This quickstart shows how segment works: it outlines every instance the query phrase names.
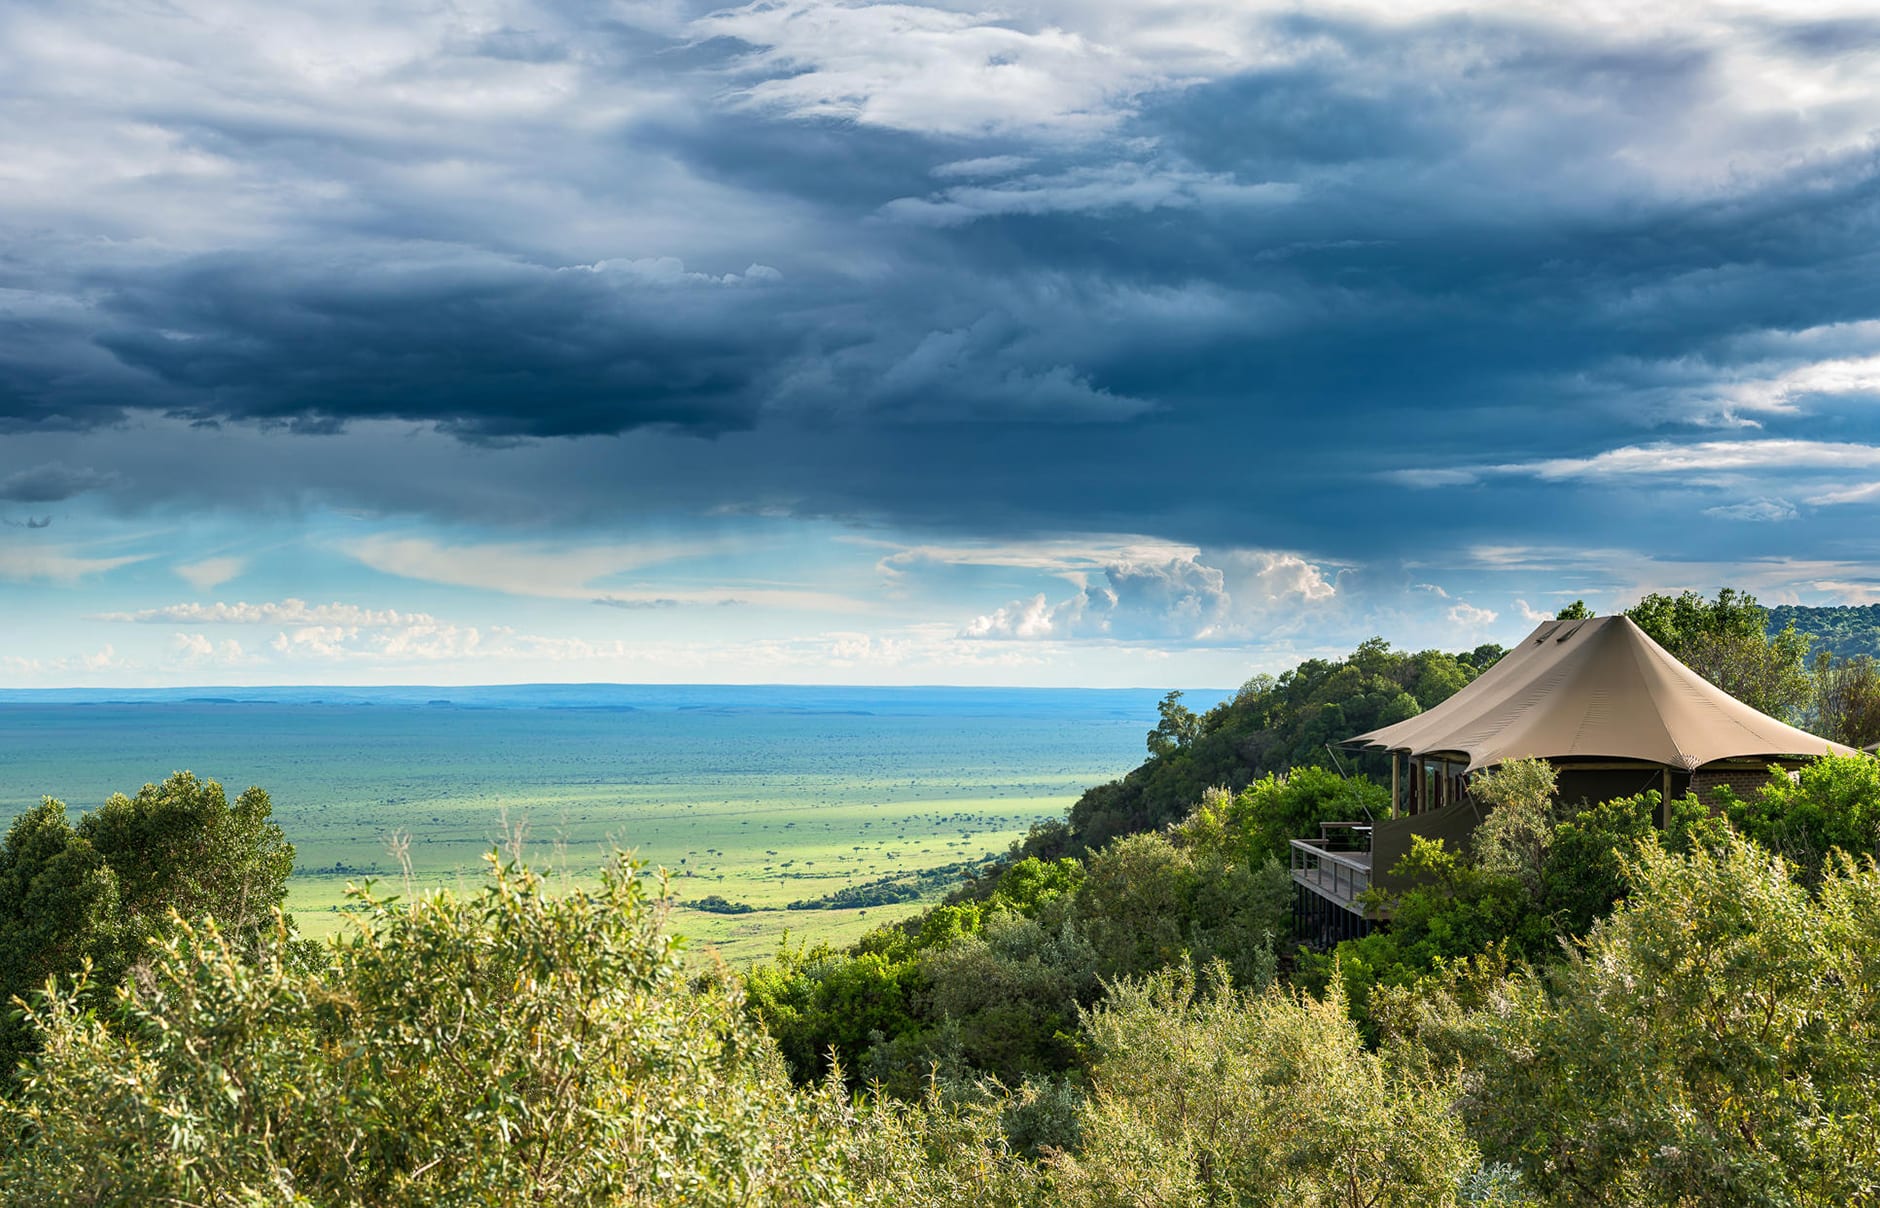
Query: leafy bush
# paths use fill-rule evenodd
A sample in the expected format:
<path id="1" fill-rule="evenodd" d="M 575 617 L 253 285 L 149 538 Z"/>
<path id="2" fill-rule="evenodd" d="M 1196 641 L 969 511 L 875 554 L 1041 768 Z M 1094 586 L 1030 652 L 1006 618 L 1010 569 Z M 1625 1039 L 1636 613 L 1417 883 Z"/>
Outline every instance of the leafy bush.
<path id="1" fill-rule="evenodd" d="M 1163 836 L 1145 834 L 1124 837 L 1093 857 L 1073 907 L 1073 916 L 1097 958 L 1096 972 L 1106 979 L 1147 974 L 1180 962 L 1200 967 L 1218 959 L 1226 962 L 1240 984 L 1259 988 L 1274 976 L 1272 941 L 1288 927 L 1292 889 L 1290 875 L 1272 860 L 1255 869 L 1220 852 L 1190 850 Z"/>
<path id="2" fill-rule="evenodd" d="M 1724 789 L 1718 794 L 1726 817 L 1743 835 L 1786 857 L 1811 882 L 1820 876 L 1829 853 L 1836 849 L 1858 857 L 1880 853 L 1880 759 L 1865 755 L 1821 757 L 1802 766 L 1792 780 L 1776 768 L 1754 796 L 1744 801 Z"/>
<path id="3" fill-rule="evenodd" d="M 1880 1052 L 1870 1040 L 1880 1022 L 1880 868 L 1831 863 L 1816 895 L 1794 879 L 1781 859 L 1742 839 L 1731 839 L 1715 852 L 1702 847 L 1680 857 L 1647 840 L 1629 871 L 1630 896 L 1563 964 L 1501 984 L 1484 1010 L 1467 1013 L 1451 1030 L 1452 1052 L 1467 1064 L 1469 1092 L 1462 1101 L 1474 1133 L 1490 1156 L 1519 1165 L 1528 1184 L 1554 1204 L 1851 1203 L 1871 1200 L 1880 1153 L 1873 1108 L 1880 1095 Z"/>
<path id="4" fill-rule="evenodd" d="M 1656 826 L 1661 796 L 1655 791 L 1648 792 L 1587 807 L 1557 824 L 1545 854 L 1537 907 L 1559 935 L 1581 937 L 1629 891 L 1628 873 L 1642 844 L 1656 836 L 1670 851 L 1685 852 L 1700 848 L 1715 848 L 1728 840 L 1728 826 L 1692 795 L 1671 802 L 1669 828 L 1661 833 Z"/>
<path id="5" fill-rule="evenodd" d="M 488 883 L 472 897 L 433 894 L 406 904 L 360 892 L 356 931 L 329 945 L 330 969 L 310 974 L 284 958 L 288 936 L 278 928 L 251 962 L 217 926 L 180 926 L 156 951 L 147 980 L 120 988 L 111 1020 L 86 1007 L 83 983 L 49 990 L 27 1017 L 41 1048 L 16 1097 L 0 1104 L 0 1197 L 9 1203 L 419 1204 L 794 1204 L 840 1200 L 840 1161 L 799 1110 L 773 1048 L 743 1021 L 732 980 L 687 980 L 663 924 L 666 906 L 649 898 L 632 864 L 616 862 L 597 889 L 550 896 L 534 873 L 494 862 Z"/>
<path id="6" fill-rule="evenodd" d="M 920 1030 L 923 1021 L 914 1013 L 917 996 L 925 991 L 924 975 L 913 953 L 902 943 L 897 951 L 858 951 L 852 955 L 839 952 L 822 943 L 813 948 L 784 948 L 774 960 L 756 965 L 743 976 L 749 1015 L 770 1032 L 798 1081 L 816 1081 L 837 1066 L 857 1068 L 874 1045 Z"/>
<path id="7" fill-rule="evenodd" d="M 1275 989 L 1254 993 L 1235 991 L 1223 969 L 1198 984 L 1193 971 L 1183 967 L 1119 985 L 1086 1019 L 1097 1056 L 1081 1124 L 1083 1149 L 1051 1160 L 1060 1202 L 1097 1206 L 1225 1204 L 1248 1205 L 1426 1206 L 1457 1203 L 1459 1182 L 1480 1164 L 1450 1105 L 1454 1089 L 1413 1052 L 1367 1050 L 1336 992 L 1320 1001 Z"/>

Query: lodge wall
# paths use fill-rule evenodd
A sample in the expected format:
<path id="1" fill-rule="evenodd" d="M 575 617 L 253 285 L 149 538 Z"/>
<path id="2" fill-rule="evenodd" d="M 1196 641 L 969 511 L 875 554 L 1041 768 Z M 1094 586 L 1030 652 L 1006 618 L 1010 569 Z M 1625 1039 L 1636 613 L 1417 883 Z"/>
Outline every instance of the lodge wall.
<path id="1" fill-rule="evenodd" d="M 1770 778 L 1769 764 L 1763 763 L 1756 765 L 1714 765 L 1699 769 L 1693 776 L 1690 790 L 1706 805 L 1714 810 L 1718 804 L 1716 789 L 1726 787 L 1739 798 L 1752 797 Z"/>

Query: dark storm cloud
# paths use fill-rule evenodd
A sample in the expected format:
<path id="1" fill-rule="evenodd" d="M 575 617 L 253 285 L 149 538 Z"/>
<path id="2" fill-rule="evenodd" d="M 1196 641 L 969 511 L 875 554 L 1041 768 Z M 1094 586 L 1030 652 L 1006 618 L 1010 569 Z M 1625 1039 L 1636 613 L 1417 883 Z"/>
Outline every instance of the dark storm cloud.
<path id="1" fill-rule="evenodd" d="M 396 264 L 281 266 L 223 254 L 194 260 L 115 285 L 103 305 L 110 319 L 97 341 L 126 365 L 150 374 L 172 413 L 203 420 L 261 419 L 320 431 L 366 417 L 428 420 L 469 438 L 582 435 L 663 426 L 708 434 L 751 425 L 765 396 L 767 382 L 794 345 L 797 323 L 766 293 L 779 277 L 764 265 L 717 279 L 687 272 L 676 262 L 637 262 L 562 269 L 488 259 Z"/>
<path id="2" fill-rule="evenodd" d="M 54 462 L 16 471 L 0 478 L 0 500 L 21 503 L 42 503 L 63 501 L 85 492 L 113 485 L 119 480 L 117 474 L 97 471 L 88 467 L 71 467 Z M 29 524 L 28 527 L 45 527 L 41 524 Z"/>
<path id="3" fill-rule="evenodd" d="M 1743 21 L 1732 27 L 1645 16 L 1631 27 L 1574 28 L 1527 18 L 1245 18 L 1267 51 L 1242 63 L 1156 60 L 1167 39 L 1133 37 L 1093 7 L 1084 59 L 1075 42 L 1025 33 L 1084 19 L 1071 9 L 985 26 L 952 12 L 803 5 L 736 11 L 702 27 L 673 15 L 599 27 L 549 7 L 528 21 L 449 32 L 351 94 L 299 80 L 270 105 L 193 92 L 139 108 L 93 97 L 104 128 L 137 118 L 237 183 L 199 186 L 181 168 L 154 184 L 146 220 L 100 189 L 68 220 L 34 209 L 3 234 L 10 339 L 0 350 L 0 422 L 14 432 L 97 428 L 96 449 L 131 448 L 111 427 L 146 413 L 304 434 L 290 478 L 232 470 L 215 483 L 139 482 L 144 492 L 323 493 L 356 504 L 451 517 L 599 523 L 646 507 L 777 510 L 996 531 L 1106 528 L 1363 555 L 1438 528 L 1450 535 L 1616 523 L 1623 491 L 1459 472 L 1447 490 L 1410 491 L 1384 474 L 1590 455 L 1624 443 L 1705 438 L 1754 422 L 1766 437 L 1833 427 L 1845 441 L 1873 439 L 1868 413 L 1831 391 L 1761 403 L 1745 386 L 1829 355 L 1793 333 L 1846 325 L 1836 357 L 1871 355 L 1880 308 L 1880 182 L 1870 138 L 1880 113 L 1855 85 L 1877 43 L 1870 21 Z M 366 473 L 377 459 L 312 439 L 375 420 L 414 421 L 498 450 L 388 454 L 403 474 Z M 1682 512 L 1727 545 L 1772 488 L 1731 496 L 1682 480 Z M 1822 85 L 1819 105 L 1752 94 L 1783 75 Z M 70 228 L 52 244 L 25 234 L 26 220 Z M 813 26 L 818 41 L 767 47 Z"/>

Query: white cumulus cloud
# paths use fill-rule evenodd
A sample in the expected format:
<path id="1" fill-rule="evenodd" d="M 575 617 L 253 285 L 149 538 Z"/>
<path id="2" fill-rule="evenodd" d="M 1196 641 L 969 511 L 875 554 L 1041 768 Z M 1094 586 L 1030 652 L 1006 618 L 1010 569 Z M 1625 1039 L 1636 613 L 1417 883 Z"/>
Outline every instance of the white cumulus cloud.
<path id="1" fill-rule="evenodd" d="M 1087 581 L 1074 594 L 1053 604 L 1044 593 L 1013 602 L 969 621 L 959 632 L 964 638 L 1041 639 L 1104 638 L 1126 641 L 1156 639 L 1198 641 L 1239 638 L 1251 634 L 1257 626 L 1292 618 L 1336 595 L 1336 586 L 1320 566 L 1292 553 L 1251 550 L 1231 550 L 1154 559 L 1113 561 L 1103 568 L 1101 582 Z"/>
<path id="2" fill-rule="evenodd" d="M 1477 628 L 1492 624 L 1498 619 L 1499 614 L 1494 610 L 1477 607 L 1459 599 L 1447 612 L 1448 618 L 1456 624 L 1468 628 Z"/>
<path id="3" fill-rule="evenodd" d="M 171 645 L 172 652 L 191 665 L 239 666 L 256 661 L 236 639 L 226 639 L 218 643 L 201 633 L 179 633 L 174 634 Z"/>
<path id="4" fill-rule="evenodd" d="M 1531 624 L 1538 624 L 1542 622 L 1555 619 L 1554 613 L 1535 609 L 1524 599 L 1516 599 L 1515 603 L 1520 614 L 1524 620 Z"/>

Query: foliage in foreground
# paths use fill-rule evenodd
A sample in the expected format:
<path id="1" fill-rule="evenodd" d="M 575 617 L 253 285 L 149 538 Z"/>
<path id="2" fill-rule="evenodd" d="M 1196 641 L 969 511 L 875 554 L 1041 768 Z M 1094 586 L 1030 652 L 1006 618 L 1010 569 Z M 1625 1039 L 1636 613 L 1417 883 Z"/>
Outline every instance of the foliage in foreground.
<path id="1" fill-rule="evenodd" d="M 1058 1189 L 1067 1202 L 1118 1208 L 1204 1204 L 1401 1208 L 1455 1204 L 1461 1180 L 1479 1168 L 1479 1158 L 1451 1107 L 1453 1087 L 1418 1057 L 1399 1050 L 1367 1051 L 1338 994 L 1316 1001 L 1275 987 L 1259 993 L 1236 992 L 1222 969 L 1199 991 L 1193 971 L 1183 968 L 1119 985 L 1087 1021 L 1099 1058 L 1093 1068 L 1082 1152 L 1057 1159 Z"/>
<path id="2" fill-rule="evenodd" d="M 330 969 L 309 973 L 282 959 L 284 935 L 252 962 L 216 926 L 181 927 L 158 949 L 146 984 L 125 983 L 109 1015 L 86 1008 L 82 983 L 39 998 L 28 1018 L 43 1048 L 17 1098 L 0 1105 L 0 1197 L 9 1203 L 420 1204 L 707 1204 L 823 1202 L 838 1173 L 827 1146 L 788 1105 L 793 1094 L 771 1047 L 744 1024 L 733 995 L 721 984 L 688 985 L 633 866 L 612 866 L 598 890 L 551 895 L 528 870 L 497 866 L 483 891 L 465 899 L 437 893 L 406 904 L 362 894 L 359 928 L 329 948 Z"/>
<path id="3" fill-rule="evenodd" d="M 70 977 L 88 964 L 94 971 L 88 983 L 106 993 L 141 964 L 151 942 L 169 933 L 173 916 L 214 919 L 232 948 L 248 952 L 257 945 L 284 899 L 295 850 L 272 819 L 267 792 L 254 786 L 229 803 L 220 784 L 178 771 L 160 785 L 147 784 L 133 796 L 117 794 L 72 824 L 64 803 L 49 797 L 14 819 L 0 848 L 0 1005 L 31 992 L 51 977 Z M 30 1044 L 13 1019 L 0 1026 L 0 1070 L 9 1075 Z"/>
<path id="4" fill-rule="evenodd" d="M 820 1082 L 794 1086 L 773 1041 L 745 1010 L 738 978 L 687 975 L 664 928 L 667 907 L 629 864 L 617 863 L 597 889 L 551 893 L 525 868 L 497 865 L 480 893 L 400 901 L 363 895 L 354 931 L 303 962 L 282 929 L 238 945 L 212 923 L 172 925 L 106 1007 L 80 981 L 39 995 L 25 1020 L 36 1044 L 17 1088 L 0 1100 L 0 1202 L 91 1204 L 883 1205 L 1066 1208 L 1076 1205 L 1785 1204 L 1856 1204 L 1880 1197 L 1880 866 L 1833 853 L 1809 876 L 1714 820 L 1691 816 L 1670 851 L 1652 831 L 1650 795 L 1540 821 L 1509 846 L 1518 869 L 1540 868 L 1537 885 L 1424 845 L 1437 884 L 1420 933 L 1430 944 L 1503 892 L 1533 907 L 1592 885 L 1601 918 L 1549 964 L 1523 962 L 1520 931 L 1453 958 L 1435 952 L 1415 979 L 1369 986 L 1369 1044 L 1344 999 L 1342 965 L 1374 937 L 1342 950 L 1320 996 L 1180 957 L 1155 973 L 1115 975 L 1059 1026 L 1085 1070 L 1082 1083 L 931 1078 L 906 1099 L 850 1091 L 838 1067 Z M 1117 865 L 1016 865 L 1003 902 L 924 953 L 960 965 L 948 993 L 982 985 L 981 1013 L 1106 949 L 1040 922 L 1073 907 L 1093 882 L 1112 917 L 1159 910 L 1151 869 L 1181 870 L 1230 846 L 1229 799 L 1219 795 L 1169 836 L 1140 836 Z M 1870 804 L 1857 767 L 1834 765 L 1774 790 L 1764 817 L 1827 818 Z"/>
<path id="5" fill-rule="evenodd" d="M 213 925 L 177 924 L 152 957 L 147 976 L 122 983 L 109 1013 L 90 1008 L 84 982 L 45 990 L 27 1012 L 38 1046 L 14 1095 L 0 1100 L 0 1201 L 25 1204 L 400 1205 L 1056 1205 L 1116 1202 L 1116 1187 L 1138 1186 L 1137 1204 L 1396 1204 L 1449 1202 L 1475 1158 L 1446 1104 L 1454 1089 L 1421 1064 L 1366 1052 L 1340 1003 L 1236 992 L 1218 964 L 1203 995 L 1189 970 L 1124 984 L 1082 1023 L 1096 1065 L 1093 1097 L 932 1083 L 918 1102 L 848 1096 L 838 1071 L 818 1086 L 792 1087 L 772 1042 L 740 1009 L 735 978 L 686 976 L 663 924 L 668 902 L 650 896 L 632 864 L 616 863 L 598 888 L 551 894 L 528 869 L 495 862 L 487 885 L 469 898 L 436 893 L 406 903 L 361 892 L 355 931 L 327 946 L 324 968 L 287 960 L 284 928 L 245 954 Z M 1060 1134 L 1089 1139 L 1079 1154 L 1040 1146 L 1042 1161 L 1025 1157 L 1024 1130 L 1054 1113 L 1074 1118 Z"/>
<path id="6" fill-rule="evenodd" d="M 1454 1011 L 1458 998 L 1423 988 L 1396 994 L 1389 1010 L 1467 1070 L 1462 1104 L 1473 1134 L 1489 1155 L 1519 1166 L 1528 1187 L 1552 1205 L 1872 1203 L 1880 1186 L 1880 867 L 1839 857 L 1814 893 L 1794 878 L 1783 860 L 1736 836 L 1717 848 L 1679 856 L 1647 840 L 1628 873 L 1633 892 L 1562 964 L 1473 988 L 1480 1008 Z"/>

